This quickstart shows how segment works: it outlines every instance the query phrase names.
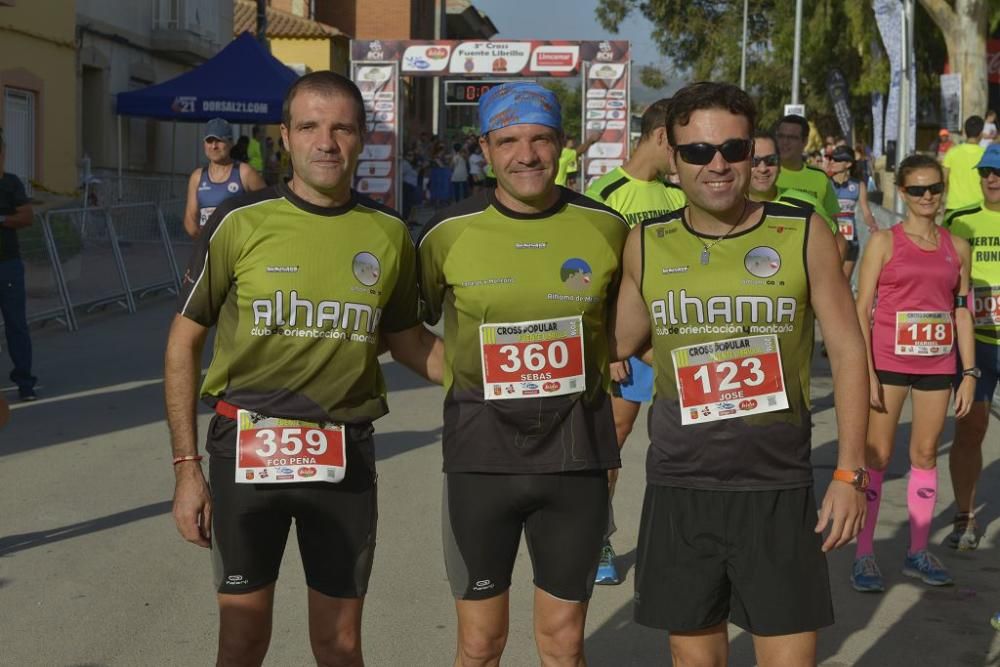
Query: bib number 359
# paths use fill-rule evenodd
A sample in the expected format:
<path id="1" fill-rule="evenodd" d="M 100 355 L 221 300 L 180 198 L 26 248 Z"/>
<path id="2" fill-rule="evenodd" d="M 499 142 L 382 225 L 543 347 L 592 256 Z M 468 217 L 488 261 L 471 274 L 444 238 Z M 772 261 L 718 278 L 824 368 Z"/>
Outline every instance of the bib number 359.
<path id="1" fill-rule="evenodd" d="M 322 424 L 261 416 L 246 410 L 239 410 L 238 417 L 236 483 L 341 482 L 346 474 L 346 460 L 344 426 L 336 424 Z"/>
<path id="2" fill-rule="evenodd" d="M 784 409 L 788 407 L 777 337 L 773 335 L 761 335 L 710 342 L 672 350 L 683 425 L 719 420 Z"/>

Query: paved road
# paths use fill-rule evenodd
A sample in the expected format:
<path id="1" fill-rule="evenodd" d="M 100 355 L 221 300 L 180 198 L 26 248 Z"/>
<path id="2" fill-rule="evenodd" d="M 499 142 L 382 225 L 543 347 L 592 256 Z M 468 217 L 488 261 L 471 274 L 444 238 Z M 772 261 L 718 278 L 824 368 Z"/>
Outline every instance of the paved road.
<path id="1" fill-rule="evenodd" d="M 36 332 L 37 368 L 45 401 L 15 406 L 12 423 L 0 433 L 0 665 L 120 666 L 212 664 L 216 623 L 208 553 L 180 540 L 169 515 L 173 481 L 161 397 L 161 358 L 172 302 L 144 303 L 136 315 L 108 313 L 85 323 L 76 335 L 50 328 Z M 883 595 L 859 595 L 847 583 L 852 550 L 839 552 L 829 558 L 838 623 L 820 635 L 820 660 L 823 665 L 1000 665 L 1000 635 L 989 626 L 990 613 L 1000 608 L 1000 560 L 997 555 L 1000 497 L 1000 424 L 994 420 L 986 449 L 981 516 L 989 531 L 980 551 L 965 555 L 937 548 L 957 580 L 956 587 L 931 590 L 898 574 L 907 541 L 905 493 L 906 448 L 898 447 L 888 478 L 876 547 L 890 589 Z M 440 548 L 440 391 L 388 361 L 392 413 L 379 422 L 380 511 L 379 544 L 364 623 L 364 646 L 369 665 L 418 667 L 450 664 L 454 645 L 454 618 Z M 631 599 L 637 525 L 643 488 L 646 436 L 637 432 L 627 445 L 616 504 L 619 531 L 614 540 L 629 580 L 620 587 L 597 587 L 589 615 L 587 649 L 591 666 L 667 665 L 666 635 L 642 628 L 631 622 Z M 267 665 L 310 665 L 305 620 L 305 589 L 294 540 L 289 541 L 278 590 L 274 633 Z M 530 572 L 526 550 L 521 548 L 515 580 L 510 638 L 505 665 L 536 665 L 530 618 Z M 828 369 L 816 361 L 814 461 L 821 494 L 835 461 L 834 422 Z M 941 497 L 932 540 L 943 540 L 953 508 L 946 462 L 952 427 L 949 422 L 941 455 Z M 733 665 L 753 664 L 751 639 L 734 628 Z M 900 442 L 908 433 L 908 423 L 902 424 Z"/>

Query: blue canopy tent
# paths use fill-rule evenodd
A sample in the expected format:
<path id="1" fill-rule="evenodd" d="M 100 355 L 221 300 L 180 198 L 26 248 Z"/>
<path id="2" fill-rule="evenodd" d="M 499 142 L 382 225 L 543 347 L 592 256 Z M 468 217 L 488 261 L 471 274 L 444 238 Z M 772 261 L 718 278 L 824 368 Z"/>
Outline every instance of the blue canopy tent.
<path id="1" fill-rule="evenodd" d="M 273 56 L 248 32 L 244 32 L 213 57 L 196 68 L 167 81 L 141 89 L 117 94 L 119 179 L 121 184 L 122 158 L 121 116 L 128 116 L 185 122 L 203 122 L 218 117 L 232 122 L 269 124 L 280 122 L 283 99 L 287 91 L 298 75 Z"/>

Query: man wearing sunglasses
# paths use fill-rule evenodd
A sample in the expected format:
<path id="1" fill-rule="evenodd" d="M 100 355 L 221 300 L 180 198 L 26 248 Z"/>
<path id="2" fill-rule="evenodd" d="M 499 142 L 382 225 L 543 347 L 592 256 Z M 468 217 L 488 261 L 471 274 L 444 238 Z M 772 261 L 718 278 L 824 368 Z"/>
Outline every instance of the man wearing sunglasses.
<path id="1" fill-rule="evenodd" d="M 609 172 L 593 183 L 587 191 L 587 196 L 609 206 L 621 214 L 632 228 L 641 222 L 683 207 L 686 201 L 683 191 L 677 186 L 664 180 L 669 171 L 665 121 L 670 99 L 662 99 L 648 106 L 641 119 L 641 133 L 639 141 L 627 163 Z M 632 430 L 642 403 L 652 400 L 653 371 L 650 366 L 637 357 L 611 364 L 611 376 L 614 381 L 612 403 L 619 449 L 623 446 Z M 615 585 L 621 582 L 615 563 L 615 554 L 609 539 L 615 531 L 613 508 L 609 506 L 608 528 L 595 583 L 605 585 Z M 613 496 L 619 470 L 613 468 L 609 473 L 609 492 Z"/>
<path id="2" fill-rule="evenodd" d="M 840 210 L 838 201 L 827 174 L 821 169 L 805 164 L 803 158 L 805 147 L 809 134 L 809 123 L 801 116 L 790 114 L 780 118 L 775 134 L 781 159 L 781 170 L 778 177 L 777 186 L 779 190 L 798 190 L 811 194 L 820 204 L 828 216 L 835 217 Z"/>
<path id="3" fill-rule="evenodd" d="M 983 202 L 947 215 L 944 224 L 953 233 L 969 241 L 972 248 L 971 280 L 973 292 L 972 302 L 976 342 L 976 368 L 972 371 L 978 375 L 972 410 L 965 417 L 956 421 L 956 434 L 949 462 L 957 509 L 953 530 L 946 542 L 955 549 L 968 550 L 977 548 L 980 537 L 973 515 L 976 485 L 982 469 L 982 446 L 989 422 L 989 408 L 1000 377 L 1000 144 L 994 143 L 987 148 L 976 166 Z"/>
<path id="4" fill-rule="evenodd" d="M 767 202 L 778 202 L 797 207 L 810 209 L 820 216 L 834 234 L 839 254 L 844 257 L 848 249 L 848 242 L 839 232 L 837 223 L 812 194 L 798 190 L 780 190 L 776 184 L 781 172 L 781 160 L 776 148 L 777 144 L 773 136 L 765 132 L 759 132 L 754 139 L 754 151 L 751 160 L 752 168 L 749 189 L 749 197 L 752 201 Z"/>
<path id="5" fill-rule="evenodd" d="M 865 347 L 832 233 L 818 216 L 807 210 L 774 203 L 755 203 L 747 199 L 756 111 L 750 96 L 731 84 L 698 83 L 681 90 L 673 97 L 667 120 L 671 157 L 688 200 L 686 208 L 636 226 L 626 241 L 615 328 L 614 355 L 620 359 L 651 343 L 656 395 L 650 411 L 650 451 L 647 457 L 647 483 L 637 553 L 635 612 L 638 623 L 667 630 L 674 661 L 679 664 L 726 665 L 728 651 L 727 620 L 752 633 L 758 662 L 762 667 L 815 665 L 817 629 L 834 622 L 825 552 L 848 543 L 863 525 L 865 476 L 863 452 L 868 404 Z M 832 364 L 840 443 L 837 466 L 817 520 L 810 455 L 809 373 L 816 317 L 822 326 Z M 831 527 L 825 542 L 819 533 Z"/>
<path id="6" fill-rule="evenodd" d="M 225 201 L 241 193 L 263 189 L 266 185 L 259 173 L 247 163 L 234 160 L 231 155 L 233 134 L 231 125 L 223 118 L 214 118 L 207 123 L 204 139 L 204 153 L 209 162 L 206 166 L 195 169 L 190 176 L 183 222 L 185 230 L 192 238 L 197 238 L 213 211 Z"/>

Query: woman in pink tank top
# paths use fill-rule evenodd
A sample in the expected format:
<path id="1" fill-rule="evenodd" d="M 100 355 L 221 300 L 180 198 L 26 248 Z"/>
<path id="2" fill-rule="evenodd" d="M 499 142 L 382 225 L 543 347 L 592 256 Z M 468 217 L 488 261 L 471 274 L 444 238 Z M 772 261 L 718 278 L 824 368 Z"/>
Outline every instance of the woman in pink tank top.
<path id="1" fill-rule="evenodd" d="M 970 248 L 967 242 L 935 224 L 944 189 L 943 172 L 937 161 L 919 154 L 902 160 L 896 175 L 897 188 L 908 209 L 905 221 L 872 235 L 861 262 L 856 306 L 868 350 L 871 404 L 865 458 L 870 473 L 865 524 L 859 536 L 852 575 L 853 588 L 863 592 L 881 592 L 885 584 L 874 557 L 873 542 L 885 472 L 890 460 L 898 421 L 906 398 L 910 393 L 912 416 L 907 500 L 910 528 L 910 542 L 902 573 L 939 587 L 953 583 L 947 569 L 927 548 L 937 489 L 936 464 L 939 438 L 944 426 L 959 356 L 964 370 L 974 367 L 973 321 L 965 303 L 969 287 Z M 954 402 L 956 416 L 962 417 L 971 407 L 976 378 L 966 375 L 956 390 Z"/>

